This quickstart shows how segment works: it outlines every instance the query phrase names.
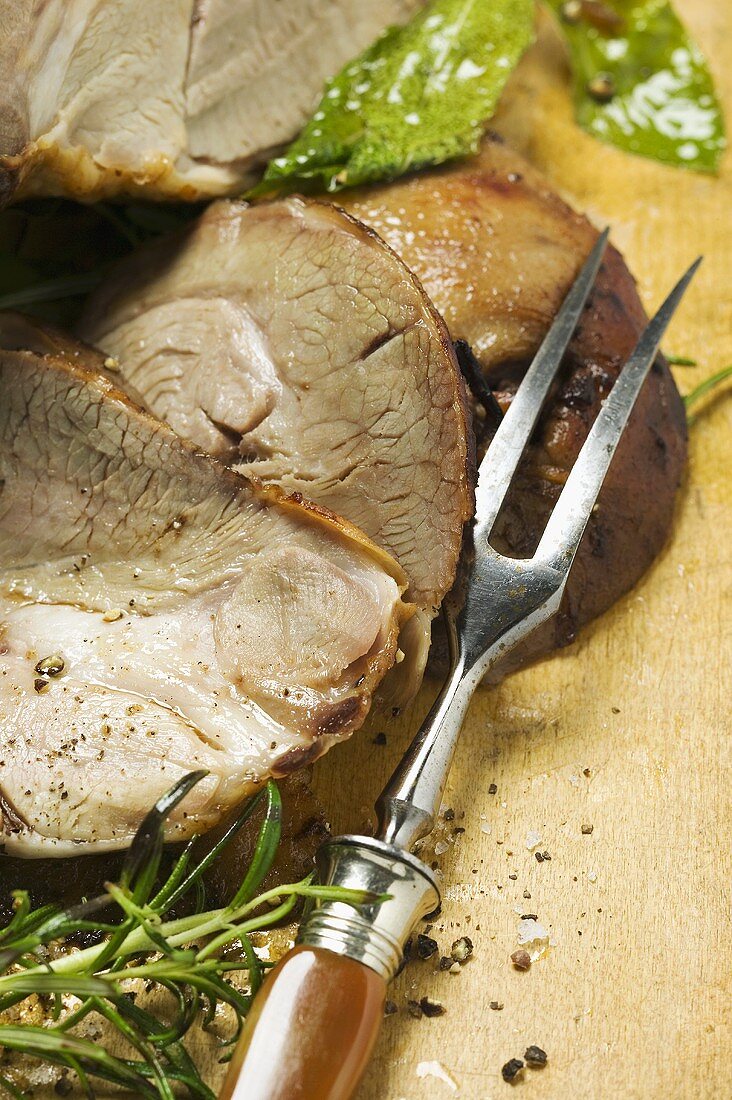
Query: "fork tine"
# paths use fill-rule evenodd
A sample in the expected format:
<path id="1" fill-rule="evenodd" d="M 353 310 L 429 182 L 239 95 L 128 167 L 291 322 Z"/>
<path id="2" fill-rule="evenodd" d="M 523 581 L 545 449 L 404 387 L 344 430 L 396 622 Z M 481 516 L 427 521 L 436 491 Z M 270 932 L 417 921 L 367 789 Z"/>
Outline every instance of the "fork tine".
<path id="1" fill-rule="evenodd" d="M 519 461 L 540 414 L 542 406 L 557 372 L 600 268 L 610 230 L 606 228 L 599 237 L 572 286 L 520 385 L 507 413 L 498 428 L 481 463 L 476 491 L 475 535 L 489 536 L 502 505 Z"/>
<path id="2" fill-rule="evenodd" d="M 537 548 L 535 558 L 564 572 L 568 572 L 616 449 L 655 356 L 664 333 L 701 261 L 701 257 L 695 261 L 676 285 L 642 333 L 633 352 L 621 372 L 594 423 L 571 470 Z"/>

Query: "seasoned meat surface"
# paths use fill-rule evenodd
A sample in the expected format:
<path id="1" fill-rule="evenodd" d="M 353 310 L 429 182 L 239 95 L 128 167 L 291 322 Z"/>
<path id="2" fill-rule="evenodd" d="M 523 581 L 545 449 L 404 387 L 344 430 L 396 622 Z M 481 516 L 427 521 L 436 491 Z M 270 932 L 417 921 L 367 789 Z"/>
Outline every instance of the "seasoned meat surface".
<path id="1" fill-rule="evenodd" d="M 362 724 L 374 689 L 394 660 L 399 629 L 410 610 L 399 599 L 405 578 L 396 563 L 347 523 L 278 490 L 259 487 L 179 439 L 168 427 L 137 408 L 102 375 L 97 353 L 44 332 L 14 315 L 5 315 L 0 323 L 0 681 L 0 719 L 5 749 L 1 786 L 2 840 L 9 853 L 55 855 L 127 844 L 147 809 L 184 772 L 203 767 L 209 771 L 175 822 L 174 835 L 181 838 L 207 827 L 270 774 L 286 775 Z"/>
<path id="2" fill-rule="evenodd" d="M 399 561 L 410 580 L 407 595 L 421 611 L 409 628 L 428 642 L 429 622 L 454 580 L 464 523 L 472 511 L 471 455 L 463 384 L 446 328 L 409 270 L 375 235 L 330 205 L 293 199 L 253 207 L 229 201 L 214 202 L 188 231 L 138 251 L 116 266 L 89 302 L 79 332 L 118 361 L 121 383 L 153 412 L 196 445 L 245 465 L 239 467 L 264 482 L 302 493 L 355 523 Z"/>
<path id="3" fill-rule="evenodd" d="M 468 341 L 505 408 L 597 235 L 589 221 L 569 208 L 526 161 L 498 140 L 489 138 L 477 159 L 357 192 L 342 193 L 347 210 L 379 232 L 414 272 L 447 322 L 451 337 Z M 685 411 L 665 361 L 660 356 L 650 375 L 615 458 L 577 558 L 559 615 L 531 641 L 531 653 L 545 653 L 573 639 L 579 626 L 603 612 L 635 584 L 659 552 L 668 535 L 686 455 Z M 567 354 L 563 375 L 552 397 L 500 521 L 498 542 L 514 555 L 530 554 L 603 400 L 636 341 L 646 318 L 632 277 L 617 250 L 610 248 L 587 308 Z M 528 649 L 513 658 L 526 659 Z"/>
<path id="4" fill-rule="evenodd" d="M 318 101 L 325 81 L 375 39 L 387 25 L 406 21 L 418 0 L 213 0 L 0 0 L 0 195 L 63 194 L 86 200 L 123 193 L 184 199 L 240 193 L 255 168 L 296 135 Z"/>

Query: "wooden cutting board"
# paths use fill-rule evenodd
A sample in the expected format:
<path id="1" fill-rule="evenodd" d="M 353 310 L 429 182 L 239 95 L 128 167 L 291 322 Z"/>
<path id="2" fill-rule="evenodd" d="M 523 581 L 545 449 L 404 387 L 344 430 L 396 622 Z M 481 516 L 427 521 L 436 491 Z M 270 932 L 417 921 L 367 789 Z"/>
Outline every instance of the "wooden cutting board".
<path id="1" fill-rule="evenodd" d="M 464 933 L 475 942 L 475 958 L 456 975 L 436 971 L 436 959 L 410 964 L 391 990 L 399 1011 L 388 1018 L 359 1100 L 488 1100 L 510 1095 L 500 1067 L 535 1043 L 549 1054 L 545 1070 L 527 1070 L 517 1092 L 543 1100 L 695 1100 L 732 1096 L 730 949 L 730 685 L 732 681 L 732 487 L 732 390 L 710 402 L 691 430 L 690 463 L 671 543 L 641 584 L 567 651 L 475 697 L 445 799 L 463 833 L 438 844 L 446 901 L 433 933 L 443 953 Z M 564 49 L 544 20 L 538 42 L 517 72 L 497 127 L 537 165 L 573 205 L 612 228 L 650 310 L 658 305 L 673 278 L 701 251 L 706 260 L 666 340 L 666 351 L 698 359 L 698 367 L 675 370 L 682 393 L 732 360 L 732 154 L 719 180 L 665 167 L 611 150 L 581 133 L 572 122 Z M 427 688 L 407 714 L 383 725 L 388 746 L 375 746 L 368 732 L 335 751 L 316 768 L 316 786 L 336 829 L 363 829 L 373 801 L 431 699 Z M 709 58 L 732 121 L 732 5 L 714 0 L 678 0 L 678 8 Z M 536 913 L 554 941 L 547 955 L 522 974 L 510 964 L 521 913 Z M 405 1002 L 425 995 L 441 1000 L 447 1010 L 441 1018 L 413 1019 Z M 537 832 L 552 860 L 539 863 L 527 846 L 527 834 Z"/>
<path id="2" fill-rule="evenodd" d="M 387 1020 L 358 1100 L 491 1100 L 512 1095 L 501 1077 L 501 1065 L 536 1043 L 549 1054 L 546 1068 L 527 1071 L 515 1088 L 527 1100 L 707 1100 L 732 1097 L 730 938 L 732 853 L 729 785 L 732 781 L 728 695 L 732 678 L 731 387 L 709 403 L 691 431 L 690 464 L 671 544 L 639 586 L 565 652 L 475 697 L 444 801 L 455 814 L 431 848 L 445 883 L 443 913 L 431 931 L 443 954 L 463 934 L 474 941 L 474 958 L 456 974 L 438 971 L 435 960 L 411 962 L 389 992 L 399 1010 Z M 536 164 L 571 204 L 613 228 L 613 240 L 623 250 L 649 309 L 656 307 L 672 280 L 701 251 L 707 258 L 667 338 L 666 351 L 698 359 L 699 366 L 676 371 L 683 393 L 732 359 L 732 153 L 719 180 L 670 169 L 604 147 L 578 131 L 572 120 L 565 49 L 547 20 L 542 20 L 538 40 L 513 78 L 496 124 L 510 142 Z M 317 764 L 314 785 L 336 832 L 368 829 L 372 804 L 431 701 L 436 687 L 427 685 L 403 715 L 365 730 Z M 727 0 L 675 0 L 706 53 L 732 119 L 732 8 Z M 545 957 L 520 973 L 511 964 L 521 914 L 536 914 L 553 941 Z M 424 996 L 440 1000 L 447 1010 L 441 1018 L 413 1018 L 406 1002 Z M 196 1052 L 213 1083 L 221 1076 L 210 1047 Z M 552 858 L 539 863 L 526 843 L 532 833 Z M 40 1085 L 33 1095 L 52 1098 L 56 1092 Z M 377 730 L 387 733 L 386 746 L 372 743 Z"/>

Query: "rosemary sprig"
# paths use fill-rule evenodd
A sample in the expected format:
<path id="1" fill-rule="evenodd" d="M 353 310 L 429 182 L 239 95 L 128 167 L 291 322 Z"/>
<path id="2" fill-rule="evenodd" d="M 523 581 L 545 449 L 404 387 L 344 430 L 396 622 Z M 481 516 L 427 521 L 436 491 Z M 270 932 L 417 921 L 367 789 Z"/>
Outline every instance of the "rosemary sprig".
<path id="1" fill-rule="evenodd" d="M 0 932 L 0 1013 L 35 995 L 51 997 L 54 1007 L 47 1026 L 0 1023 L 0 1046 L 74 1071 L 88 1096 L 94 1096 L 90 1079 L 96 1078 L 134 1092 L 135 1096 L 174 1100 L 183 1086 L 189 1096 L 205 1100 L 216 1100 L 184 1045 L 185 1036 L 195 1021 L 211 1023 L 219 1004 L 229 1005 L 234 1018 L 233 1034 L 222 1044 L 225 1049 L 235 1042 L 252 997 L 262 979 L 265 965 L 258 957 L 251 936 L 289 917 L 301 898 L 328 898 L 357 906 L 371 899 L 362 892 L 315 885 L 309 878 L 256 893 L 272 865 L 280 839 L 282 805 L 276 785 L 271 782 L 250 801 L 217 844 L 193 866 L 194 841 L 187 843 L 164 882 L 158 881 L 166 821 L 172 811 L 205 773 L 195 772 L 183 778 L 146 816 L 129 850 L 119 882 L 105 884 L 104 894 L 66 911 L 47 905 L 33 911 L 26 891 L 14 892 L 14 916 Z M 264 810 L 250 867 L 226 906 L 204 909 L 202 875 L 258 807 Z M 163 1020 L 129 998 L 130 981 L 169 991 L 169 1015 Z M 92 1013 L 104 1019 L 123 1044 L 127 1055 L 114 1054 L 79 1031 L 81 1025 Z M 48 960 L 48 949 L 79 930 L 104 934 L 101 943 Z M 0 1090 L 13 1097 L 24 1094 L 7 1074 L 0 1077 Z M 176 916 L 173 907 L 192 897 L 195 911 Z M 247 992 L 230 981 L 236 972 L 246 976 Z"/>

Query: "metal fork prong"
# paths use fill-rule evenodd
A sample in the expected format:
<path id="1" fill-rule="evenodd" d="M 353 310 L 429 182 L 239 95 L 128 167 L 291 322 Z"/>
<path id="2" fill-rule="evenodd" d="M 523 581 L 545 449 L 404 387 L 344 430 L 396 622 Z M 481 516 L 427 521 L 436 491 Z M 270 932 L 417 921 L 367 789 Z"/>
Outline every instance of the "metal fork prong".
<path id="1" fill-rule="evenodd" d="M 572 468 L 538 545 L 534 560 L 551 566 L 566 574 L 573 560 L 618 444 L 657 352 L 662 337 L 701 261 L 701 257 L 694 262 L 669 295 L 643 332 L 598 415 Z"/>
<path id="2" fill-rule="evenodd" d="M 607 228 L 599 237 L 565 299 L 553 323 L 534 358 L 506 414 L 498 428 L 481 463 L 476 491 L 475 536 L 489 536 L 502 505 L 519 461 L 538 419 L 540 412 L 578 322 L 601 265 L 609 233 Z"/>

